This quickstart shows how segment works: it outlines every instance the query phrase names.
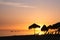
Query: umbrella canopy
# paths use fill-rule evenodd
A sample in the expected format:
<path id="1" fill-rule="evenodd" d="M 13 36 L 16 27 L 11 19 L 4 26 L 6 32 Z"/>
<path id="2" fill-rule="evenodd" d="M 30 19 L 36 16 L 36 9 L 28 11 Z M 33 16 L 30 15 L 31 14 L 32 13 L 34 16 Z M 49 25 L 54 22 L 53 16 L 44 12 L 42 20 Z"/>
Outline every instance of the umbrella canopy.
<path id="1" fill-rule="evenodd" d="M 43 25 L 43 28 L 42 26 L 41 31 L 48 31 L 48 27 L 47 29 L 46 25 Z"/>
<path id="2" fill-rule="evenodd" d="M 54 29 L 60 28 L 60 22 L 59 22 L 55 24 L 53 24 Z"/>
<path id="3" fill-rule="evenodd" d="M 30 25 L 29 28 L 29 29 L 36 28 L 40 28 L 40 26 L 34 23 L 35 24 Z"/>
<path id="4" fill-rule="evenodd" d="M 50 29 L 54 29 L 55 28 L 51 25 L 50 25 L 46 28 Z"/>

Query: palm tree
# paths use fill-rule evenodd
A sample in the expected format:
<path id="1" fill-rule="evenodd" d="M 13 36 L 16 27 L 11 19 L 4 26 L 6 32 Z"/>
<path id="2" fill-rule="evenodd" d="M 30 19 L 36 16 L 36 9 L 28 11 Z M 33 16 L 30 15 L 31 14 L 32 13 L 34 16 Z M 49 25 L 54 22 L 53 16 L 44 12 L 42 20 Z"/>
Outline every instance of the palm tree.
<path id="1" fill-rule="evenodd" d="M 35 28 L 40 28 L 40 26 L 34 23 L 35 24 L 30 25 L 29 28 L 30 29 L 34 28 L 34 36 L 35 34 Z"/>
<path id="2" fill-rule="evenodd" d="M 43 24 L 43 28 L 42 26 L 41 31 L 45 31 L 46 32 L 45 35 L 47 33 L 48 29 L 45 24 L 44 26 Z"/>

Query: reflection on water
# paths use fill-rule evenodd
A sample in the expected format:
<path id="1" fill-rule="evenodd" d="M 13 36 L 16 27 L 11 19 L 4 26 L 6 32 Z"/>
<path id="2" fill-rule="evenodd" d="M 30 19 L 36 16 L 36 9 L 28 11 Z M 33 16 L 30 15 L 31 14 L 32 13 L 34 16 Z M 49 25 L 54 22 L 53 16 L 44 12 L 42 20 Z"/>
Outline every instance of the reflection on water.
<path id="1" fill-rule="evenodd" d="M 29 35 L 34 33 L 34 31 L 32 30 L 0 30 L 0 36 L 5 36 L 16 35 Z"/>

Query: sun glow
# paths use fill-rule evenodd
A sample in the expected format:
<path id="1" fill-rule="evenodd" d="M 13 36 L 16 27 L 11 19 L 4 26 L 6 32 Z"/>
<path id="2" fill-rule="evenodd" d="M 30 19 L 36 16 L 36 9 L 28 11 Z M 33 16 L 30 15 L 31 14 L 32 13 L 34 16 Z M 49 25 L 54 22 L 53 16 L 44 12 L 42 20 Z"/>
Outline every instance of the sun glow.
<path id="1" fill-rule="evenodd" d="M 44 35 L 45 32 L 40 31 L 39 35 Z"/>
<path id="2" fill-rule="evenodd" d="M 42 28 L 36 28 L 36 34 L 41 35 L 42 35 L 46 32 L 42 32 L 41 29 Z"/>

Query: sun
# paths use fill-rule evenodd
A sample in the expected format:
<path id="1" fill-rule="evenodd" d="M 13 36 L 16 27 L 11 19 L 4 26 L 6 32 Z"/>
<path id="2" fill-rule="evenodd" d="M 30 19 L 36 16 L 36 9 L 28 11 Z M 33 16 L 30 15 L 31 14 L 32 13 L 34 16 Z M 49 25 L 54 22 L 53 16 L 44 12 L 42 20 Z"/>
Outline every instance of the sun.
<path id="1" fill-rule="evenodd" d="M 42 35 L 46 32 L 42 32 L 41 29 L 42 28 L 36 28 L 36 34 L 41 35 Z"/>
<path id="2" fill-rule="evenodd" d="M 46 33 L 41 31 L 40 31 L 39 35 L 44 35 Z"/>

